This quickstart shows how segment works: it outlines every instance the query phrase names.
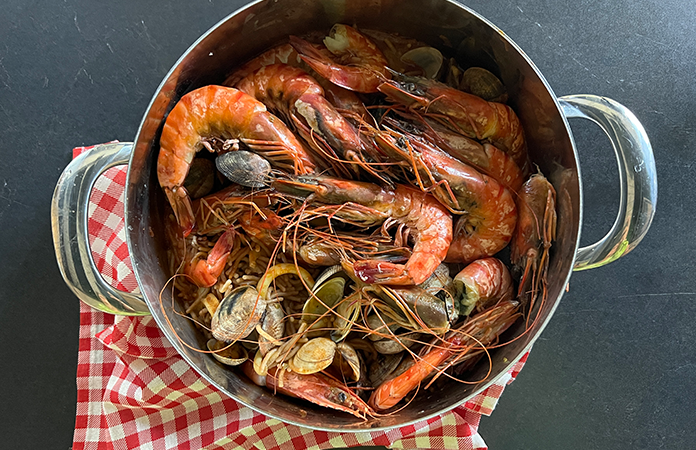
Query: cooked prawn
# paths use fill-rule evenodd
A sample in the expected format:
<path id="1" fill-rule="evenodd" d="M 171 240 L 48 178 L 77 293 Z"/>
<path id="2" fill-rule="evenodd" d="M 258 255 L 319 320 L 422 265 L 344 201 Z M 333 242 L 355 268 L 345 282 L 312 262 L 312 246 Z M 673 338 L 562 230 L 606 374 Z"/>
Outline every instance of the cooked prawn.
<path id="1" fill-rule="evenodd" d="M 510 155 L 519 167 L 524 171 L 528 170 L 528 157 L 523 127 L 512 109 L 504 104 L 486 101 L 477 96 L 460 91 L 438 82 L 418 77 L 399 76 L 398 80 L 387 81 L 379 86 L 379 90 L 391 99 L 425 115 L 437 119 L 446 126 L 455 131 L 480 141 L 487 140 Z"/>
<path id="2" fill-rule="evenodd" d="M 546 290 L 546 279 L 549 261 L 549 251 L 556 236 L 557 217 L 556 212 L 556 192 L 552 185 L 540 172 L 531 176 L 525 183 L 520 191 L 518 200 L 519 218 L 511 244 L 511 260 L 515 269 L 521 273 L 518 289 L 518 298 L 525 303 L 525 307 L 529 307 L 530 311 L 538 294 L 541 293 L 543 300 Z"/>
<path id="3" fill-rule="evenodd" d="M 479 312 L 499 302 L 513 299 L 514 295 L 512 279 L 508 269 L 503 262 L 496 258 L 490 257 L 477 260 L 468 265 L 457 274 L 453 280 L 459 299 L 461 314 L 468 315 L 472 312 Z"/>
<path id="4" fill-rule="evenodd" d="M 314 160 L 292 133 L 282 122 L 266 110 L 264 105 L 248 95 L 236 89 L 218 86 L 205 86 L 189 93 L 182 97 L 169 114 L 162 131 L 157 167 L 158 181 L 165 192 L 185 237 L 192 231 L 194 224 L 193 210 L 190 198 L 183 185 L 194 157 L 203 146 L 203 141 L 206 137 L 217 136 L 239 139 L 251 148 L 266 157 L 272 165 L 291 171 L 296 174 L 304 174 L 313 172 L 315 168 Z"/>
<path id="5" fill-rule="evenodd" d="M 517 311 L 519 304 L 515 301 L 504 301 L 474 316 L 457 329 L 450 332 L 444 343 L 435 344 L 423 357 L 418 357 L 414 364 L 403 373 L 382 383 L 371 395 L 368 404 L 378 412 L 392 408 L 423 381 L 435 373 L 457 364 L 470 363 L 485 353 L 485 346 L 489 345 L 520 317 Z"/>
<path id="6" fill-rule="evenodd" d="M 394 158 L 411 163 L 411 168 L 416 177 L 416 182 L 422 189 L 433 192 L 435 196 L 453 212 L 460 215 L 454 227 L 454 236 L 447 254 L 445 261 L 467 263 L 482 257 L 491 256 L 506 247 L 510 240 L 517 220 L 517 212 L 515 202 L 510 191 L 497 181 L 424 142 L 417 139 L 407 139 L 398 134 L 378 131 L 374 136 L 382 149 Z"/>
<path id="7" fill-rule="evenodd" d="M 298 52 L 304 61 L 323 77 L 337 85 L 357 92 L 368 93 L 376 92 L 379 85 L 390 78 L 390 74 L 387 68 L 387 60 L 377 46 L 365 36 L 352 27 L 341 24 L 335 24 L 328 35 L 324 40 L 324 44 L 329 51 L 331 56 L 307 41 L 294 36 L 290 36 L 290 43 Z"/>
<path id="8" fill-rule="evenodd" d="M 365 145 L 356 129 L 324 98 L 324 91 L 317 81 L 301 69 L 284 64 L 273 64 L 262 67 L 241 80 L 237 85 L 238 89 L 254 97 L 289 120 L 295 127 L 303 138 L 331 163 L 338 173 L 344 176 L 350 176 L 350 172 L 344 169 L 334 149 L 355 168 L 352 172 L 357 172 L 357 168 L 361 167 L 374 176 L 381 178 L 366 161 L 366 154 L 374 157 L 376 150 Z"/>
<path id="9" fill-rule="evenodd" d="M 490 176 L 516 193 L 525 181 L 525 175 L 511 156 L 489 143 L 481 143 L 458 133 L 453 132 L 434 120 L 409 114 L 400 113 L 408 122 L 398 120 L 388 116 L 381 119 L 384 123 L 407 135 L 414 135 L 425 139 L 433 145 L 439 148 L 460 161 L 473 166 L 482 173 Z"/>
<path id="10" fill-rule="evenodd" d="M 308 176 L 293 180 L 277 180 L 272 184 L 276 190 L 299 196 L 310 197 L 307 199 L 340 206 L 335 209 L 335 216 L 358 222 L 368 226 L 378 225 L 388 220 L 401 223 L 410 229 L 410 234 L 414 242 L 413 251 L 406 264 L 397 264 L 380 260 L 358 260 L 353 263 L 353 271 L 359 279 L 369 284 L 406 285 L 418 285 L 429 277 L 443 260 L 452 240 L 452 219 L 446 208 L 431 195 L 404 185 L 396 185 L 393 189 L 381 187 L 371 183 L 352 181 L 320 176 Z"/>
<path id="11" fill-rule="evenodd" d="M 275 64 L 286 64 L 304 70 L 318 82 L 324 90 L 324 94 L 327 100 L 340 112 L 347 111 L 365 119 L 369 118 L 369 114 L 364 104 L 353 91 L 348 90 L 332 83 L 319 75 L 307 64 L 302 60 L 296 50 L 289 44 L 283 44 L 272 48 L 243 65 L 228 76 L 223 85 L 233 87 L 244 78 L 263 67 Z"/>
<path id="12" fill-rule="evenodd" d="M 302 399 L 318 405 L 346 412 L 360 418 L 376 415 L 375 411 L 352 390 L 340 382 L 321 373 L 307 374 L 299 374 L 283 368 L 277 367 L 270 368 L 266 376 L 261 376 L 256 373 L 251 362 L 247 361 L 242 366 L 244 373 L 258 385 L 266 386 L 273 390 L 283 394 Z"/>

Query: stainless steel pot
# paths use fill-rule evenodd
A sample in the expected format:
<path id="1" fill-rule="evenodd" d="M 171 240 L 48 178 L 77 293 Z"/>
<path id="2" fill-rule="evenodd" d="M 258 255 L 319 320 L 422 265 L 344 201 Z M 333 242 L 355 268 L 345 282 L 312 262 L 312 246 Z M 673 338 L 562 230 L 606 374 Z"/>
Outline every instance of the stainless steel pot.
<path id="1" fill-rule="evenodd" d="M 587 94 L 557 98 L 542 75 L 521 49 L 498 28 L 468 8 L 448 0 L 366 0 L 346 2 L 341 0 L 259 0 L 225 18 L 196 41 L 174 66 L 156 92 L 140 126 L 134 143 L 105 144 L 75 159 L 60 177 L 52 202 L 53 235 L 58 262 L 65 281 L 80 299 L 96 309 L 116 314 L 140 315 L 151 314 L 184 359 L 212 384 L 236 400 L 264 414 L 295 425 L 331 431 L 375 430 L 406 425 L 444 412 L 470 399 L 506 372 L 534 342 L 549 321 L 560 300 L 572 271 L 602 266 L 626 254 L 639 243 L 647 231 L 654 215 L 657 195 L 656 169 L 650 143 L 641 124 L 629 110 L 612 100 Z M 190 322 L 172 313 L 167 292 L 161 306 L 158 297 L 169 276 L 164 255 L 165 242 L 161 224 L 169 207 L 155 177 L 159 135 L 167 113 L 183 94 L 199 87 L 222 82 L 232 68 L 291 35 L 326 29 L 339 22 L 408 35 L 440 48 L 449 41 L 460 60 L 485 67 L 499 75 L 510 92 L 510 105 L 517 111 L 526 131 L 531 157 L 551 179 L 558 193 L 558 237 L 550 258 L 548 297 L 532 330 L 514 342 L 492 352 L 492 374 L 478 384 L 449 383 L 445 387 L 421 393 L 408 407 L 395 414 L 362 422 L 349 415 L 298 402 L 257 387 L 242 376 L 222 368 L 210 355 L 197 353 L 180 344 L 165 319 L 166 314 L 179 336 L 189 343 L 201 342 Z M 111 166 L 128 164 L 125 212 L 128 245 L 141 296 L 116 291 L 103 281 L 91 258 L 87 230 L 87 207 L 90 191 L 98 175 Z M 610 232 L 594 245 L 578 249 L 582 219 L 582 189 L 578 156 L 568 124 L 568 117 L 590 118 L 606 131 L 617 154 L 621 192 L 619 214 Z M 472 381 L 483 378 L 489 367 L 481 367 L 469 376 Z M 509 336 L 521 334 L 524 324 L 520 322 L 516 329 L 508 331 Z"/>

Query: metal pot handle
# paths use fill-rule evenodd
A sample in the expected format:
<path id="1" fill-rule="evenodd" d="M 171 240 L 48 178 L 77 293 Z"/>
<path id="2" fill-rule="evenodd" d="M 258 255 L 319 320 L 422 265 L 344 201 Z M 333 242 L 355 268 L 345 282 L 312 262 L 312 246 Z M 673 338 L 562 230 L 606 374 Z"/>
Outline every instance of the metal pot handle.
<path id="1" fill-rule="evenodd" d="M 121 315 L 146 315 L 151 314 L 141 295 L 117 290 L 105 282 L 95 264 L 89 247 L 88 224 L 88 212 L 89 198 L 95 182 L 101 173 L 114 166 L 128 164 L 133 146 L 132 142 L 100 145 L 74 159 L 63 172 L 55 188 L 51 205 L 51 215 L 52 229 L 55 251 L 60 271 L 66 283 L 82 302 L 100 311 Z"/>
<path id="2" fill-rule="evenodd" d="M 591 120 L 600 126 L 608 136 L 615 151 L 619 167 L 620 189 L 620 205 L 616 221 L 606 236 L 596 243 L 579 249 L 573 270 L 577 271 L 599 267 L 607 264 L 630 252 L 643 239 L 649 228 L 654 216 L 657 197 L 657 183 L 655 162 L 652 148 L 644 128 L 632 112 L 622 105 L 609 98 L 592 95 L 572 95 L 559 98 L 563 113 L 568 118 L 583 118 Z"/>

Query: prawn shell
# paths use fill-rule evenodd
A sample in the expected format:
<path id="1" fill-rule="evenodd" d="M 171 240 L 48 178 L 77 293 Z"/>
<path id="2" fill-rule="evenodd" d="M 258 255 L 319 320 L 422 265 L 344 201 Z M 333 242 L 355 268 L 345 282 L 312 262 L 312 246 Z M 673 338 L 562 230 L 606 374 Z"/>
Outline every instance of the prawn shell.
<path id="1" fill-rule="evenodd" d="M 261 188 L 266 186 L 266 182 L 271 171 L 271 164 L 264 158 L 255 153 L 241 150 L 220 154 L 215 160 L 215 164 L 218 170 L 229 180 L 240 185 L 252 188 Z"/>
<path id="2" fill-rule="evenodd" d="M 248 337 L 260 322 L 266 308 L 266 300 L 260 297 L 257 290 L 250 286 L 242 286 L 229 292 L 223 299 L 214 314 L 211 323 L 211 330 L 213 337 L 220 341 L 227 342 L 231 342 Z"/>
<path id="3" fill-rule="evenodd" d="M 293 372 L 306 375 L 319 372 L 330 366 L 334 360 L 336 352 L 336 345 L 332 340 L 322 337 L 316 337 L 305 343 L 297 352 L 293 358 L 289 363 L 289 367 Z"/>
<path id="4" fill-rule="evenodd" d="M 223 364 L 231 366 L 236 366 L 245 362 L 248 358 L 248 354 L 246 348 L 238 343 L 230 345 L 215 339 L 210 339 L 207 343 L 208 350 L 213 351 L 212 356 Z"/>

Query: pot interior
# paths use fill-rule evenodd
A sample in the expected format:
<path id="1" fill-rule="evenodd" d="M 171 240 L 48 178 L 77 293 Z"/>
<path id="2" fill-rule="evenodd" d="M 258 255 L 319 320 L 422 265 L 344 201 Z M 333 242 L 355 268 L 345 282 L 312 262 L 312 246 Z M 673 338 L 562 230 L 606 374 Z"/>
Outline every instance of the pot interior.
<path id="1" fill-rule="evenodd" d="M 139 286 L 158 324 L 183 357 L 204 377 L 232 397 L 258 411 L 286 422 L 317 429 L 349 431 L 401 426 L 446 411 L 468 399 L 507 371 L 543 329 L 564 292 L 578 245 L 581 219 L 581 200 L 577 159 L 569 129 L 552 92 L 539 72 L 501 31 L 468 9 L 449 0 L 371 0 L 346 2 L 338 0 L 275 0 L 256 2 L 226 18 L 198 40 L 175 65 L 158 89 L 140 127 L 129 169 L 126 202 L 129 248 Z M 484 360 L 468 377 L 469 381 L 484 380 L 468 384 L 446 380 L 419 394 L 409 406 L 391 415 L 361 421 L 351 416 L 271 393 L 221 365 L 209 355 L 198 353 L 180 344 L 164 317 L 165 312 L 178 337 L 189 343 L 202 345 L 201 338 L 190 321 L 173 313 L 170 291 L 164 290 L 160 301 L 160 292 L 170 276 L 164 252 L 166 244 L 162 218 L 169 214 L 169 207 L 157 181 L 156 168 L 160 132 L 166 115 L 182 95 L 201 86 L 221 83 L 234 68 L 265 50 L 286 40 L 290 34 L 302 35 L 313 30 L 327 32 L 335 22 L 400 34 L 421 40 L 456 58 L 462 67 L 481 66 L 500 76 L 509 93 L 509 104 L 518 114 L 525 129 L 531 158 L 556 187 L 558 206 L 558 238 L 551 252 L 547 299 L 540 307 L 538 318 L 525 333 L 525 323 L 521 319 L 504 335 L 502 341 L 521 335 L 519 339 L 491 352 L 492 367 L 487 379 L 488 365 Z"/>

